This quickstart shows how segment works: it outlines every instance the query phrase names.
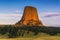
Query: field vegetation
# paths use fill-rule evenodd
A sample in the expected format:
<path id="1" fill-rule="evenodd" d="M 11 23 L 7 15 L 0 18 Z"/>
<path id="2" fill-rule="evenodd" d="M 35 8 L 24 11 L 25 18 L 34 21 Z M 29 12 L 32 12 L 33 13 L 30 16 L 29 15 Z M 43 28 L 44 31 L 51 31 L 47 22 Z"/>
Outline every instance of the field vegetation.
<path id="1" fill-rule="evenodd" d="M 19 39 L 26 40 L 24 39 L 28 40 L 32 40 L 30 39 L 34 40 L 37 39 L 37 40 L 41 39 L 42 40 L 48 40 L 46 39 L 50 40 L 51 37 L 53 40 L 55 37 L 56 40 L 59 39 L 60 39 L 59 36 L 60 38 L 60 27 L 51 27 L 39 26 L 21 26 L 9 25 L 3 25 L 5 26 L 1 25 L 0 28 L 0 39 L 5 38 L 9 38 L 5 40 L 7 40 L 12 38 L 14 40 L 15 39 Z M 49 37 L 50 37 L 50 38 L 49 38 Z M 52 37 L 53 37 L 53 38 L 52 38 Z"/>

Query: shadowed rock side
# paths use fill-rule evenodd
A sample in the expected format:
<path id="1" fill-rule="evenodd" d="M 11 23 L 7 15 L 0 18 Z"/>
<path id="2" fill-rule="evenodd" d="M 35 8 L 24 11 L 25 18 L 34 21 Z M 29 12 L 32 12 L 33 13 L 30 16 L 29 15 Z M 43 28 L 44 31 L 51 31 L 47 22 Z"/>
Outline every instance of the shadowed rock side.
<path id="1" fill-rule="evenodd" d="M 41 20 L 39 20 L 37 10 L 35 7 L 27 6 L 26 6 L 24 10 L 23 16 L 22 16 L 21 20 L 16 23 L 16 25 L 31 25 L 29 26 L 38 25 L 43 26 L 43 24 Z"/>

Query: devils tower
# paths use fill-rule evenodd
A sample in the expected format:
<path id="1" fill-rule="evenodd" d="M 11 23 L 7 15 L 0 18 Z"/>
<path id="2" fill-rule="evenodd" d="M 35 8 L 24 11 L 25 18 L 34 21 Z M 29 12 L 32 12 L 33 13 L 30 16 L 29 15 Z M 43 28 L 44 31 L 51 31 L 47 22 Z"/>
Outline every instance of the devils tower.
<path id="1" fill-rule="evenodd" d="M 35 7 L 30 6 L 26 6 L 24 9 L 23 15 L 20 21 L 17 22 L 16 25 L 26 25 L 27 26 L 28 25 L 33 26 L 34 25 L 38 25 L 43 26 L 43 24 L 41 20 L 39 20 L 37 10 Z"/>

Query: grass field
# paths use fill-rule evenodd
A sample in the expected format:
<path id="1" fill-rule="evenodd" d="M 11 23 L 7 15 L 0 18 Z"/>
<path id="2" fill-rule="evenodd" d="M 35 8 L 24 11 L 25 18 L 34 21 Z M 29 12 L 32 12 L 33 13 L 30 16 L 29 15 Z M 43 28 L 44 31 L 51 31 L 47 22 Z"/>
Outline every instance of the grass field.
<path id="1" fill-rule="evenodd" d="M 22 37 L 12 38 L 7 38 L 3 37 L 5 38 L 0 38 L 0 40 L 60 40 L 60 36 L 56 35 L 58 36 L 52 36 L 42 33 L 36 36 L 28 37 L 24 37 L 26 36 Z"/>

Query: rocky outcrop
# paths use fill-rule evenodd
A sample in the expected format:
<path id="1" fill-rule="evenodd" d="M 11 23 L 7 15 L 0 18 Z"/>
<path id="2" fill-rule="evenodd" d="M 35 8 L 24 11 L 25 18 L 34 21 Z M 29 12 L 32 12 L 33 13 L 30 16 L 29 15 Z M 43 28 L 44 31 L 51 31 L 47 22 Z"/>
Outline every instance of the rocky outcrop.
<path id="1" fill-rule="evenodd" d="M 38 25 L 43 26 L 43 24 L 41 20 L 39 20 L 37 10 L 35 7 L 30 6 L 26 6 L 24 9 L 24 12 L 22 17 L 21 20 L 16 23 L 16 25 L 31 25 L 29 26 Z"/>

